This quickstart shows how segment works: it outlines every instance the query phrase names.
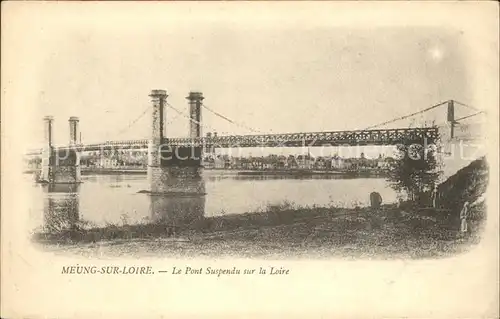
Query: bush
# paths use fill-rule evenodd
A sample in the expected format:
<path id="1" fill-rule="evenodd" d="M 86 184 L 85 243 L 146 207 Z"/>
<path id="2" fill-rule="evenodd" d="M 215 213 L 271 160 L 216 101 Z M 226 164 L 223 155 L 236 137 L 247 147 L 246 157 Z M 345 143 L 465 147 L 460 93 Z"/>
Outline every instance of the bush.
<path id="1" fill-rule="evenodd" d="M 397 146 L 398 154 L 396 159 L 390 163 L 388 180 L 393 188 L 400 193 L 405 193 L 409 199 L 418 203 L 421 205 L 427 203 L 430 193 L 432 192 L 441 172 L 438 168 L 438 165 L 435 151 L 429 147 L 425 149 L 423 145 L 417 144 L 401 144 Z"/>

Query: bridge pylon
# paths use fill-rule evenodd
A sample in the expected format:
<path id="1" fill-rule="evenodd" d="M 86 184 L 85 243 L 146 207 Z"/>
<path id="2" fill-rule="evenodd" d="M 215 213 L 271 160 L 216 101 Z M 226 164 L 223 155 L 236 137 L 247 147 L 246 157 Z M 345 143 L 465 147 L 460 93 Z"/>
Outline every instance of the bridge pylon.
<path id="1" fill-rule="evenodd" d="M 49 182 L 51 173 L 50 160 L 52 156 L 53 150 L 53 126 L 54 118 L 51 116 L 46 116 L 43 118 L 44 130 L 44 145 L 42 151 L 41 171 L 38 181 Z"/>
<path id="2" fill-rule="evenodd" d="M 42 150 L 42 162 L 40 175 L 37 178 L 38 182 L 53 184 L 64 184 L 81 183 L 80 154 L 77 148 L 78 125 L 79 119 L 76 117 L 69 117 L 70 139 L 70 147 L 63 149 L 56 149 L 53 144 L 53 130 L 54 118 L 51 116 L 47 116 L 43 118 L 45 135 L 44 146 Z"/>
<path id="3" fill-rule="evenodd" d="M 148 182 L 150 187 L 149 192 L 152 194 L 177 194 L 196 195 L 205 194 L 205 187 L 203 179 L 202 154 L 202 147 L 196 145 L 180 146 L 173 146 L 164 134 L 164 116 L 166 101 L 168 96 L 166 90 L 152 90 L 150 95 L 152 103 L 152 126 L 151 135 L 148 142 Z M 199 92 L 191 92 L 188 97 L 190 110 L 190 138 L 201 138 L 201 102 L 204 96 Z"/>
<path id="4" fill-rule="evenodd" d="M 201 108 L 202 102 L 204 98 L 202 92 L 194 92 L 192 90 L 186 98 L 189 102 L 190 116 L 190 138 L 197 138 L 202 137 L 201 117 Z"/>

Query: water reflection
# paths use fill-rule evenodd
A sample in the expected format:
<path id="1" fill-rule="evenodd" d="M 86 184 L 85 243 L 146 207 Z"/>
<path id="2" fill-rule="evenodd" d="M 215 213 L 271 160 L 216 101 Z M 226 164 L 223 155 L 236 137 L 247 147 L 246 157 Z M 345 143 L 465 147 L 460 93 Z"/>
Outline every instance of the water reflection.
<path id="1" fill-rule="evenodd" d="M 122 212 L 120 218 L 102 223 L 96 223 L 96 219 L 91 217 L 95 212 L 88 213 L 80 212 L 81 188 L 80 184 L 52 184 L 43 186 L 44 205 L 43 210 L 43 224 L 37 233 L 46 239 L 86 241 L 90 240 L 118 238 L 131 238 L 136 236 L 171 235 L 171 230 L 177 227 L 189 227 L 192 223 L 204 219 L 206 195 L 165 195 L 131 194 L 133 201 L 138 203 L 142 208 L 140 214 L 143 218 L 135 218 L 129 212 L 118 207 L 117 203 L 113 203 L 116 210 Z M 198 187 L 204 187 L 204 181 L 198 181 Z M 96 209 L 97 205 L 85 208 Z M 122 181 L 121 177 L 114 182 Z"/>
<path id="2" fill-rule="evenodd" d="M 79 194 L 80 184 L 50 184 L 43 186 L 44 195 L 44 220 L 43 231 L 50 233 L 55 233 L 64 231 L 74 229 L 79 221 Z"/>
<path id="3" fill-rule="evenodd" d="M 206 195 L 169 196 L 155 195 L 150 195 L 150 210 L 153 223 L 158 223 L 170 225 L 188 225 L 198 220 L 203 219 L 205 210 Z"/>
<path id="4" fill-rule="evenodd" d="M 229 179 L 231 180 L 252 181 L 275 180 L 344 180 L 364 178 L 367 179 L 371 178 L 374 179 L 379 179 L 382 177 L 379 175 L 373 175 L 375 174 L 365 176 L 360 174 L 327 174 L 305 175 L 288 175 L 271 174 L 267 175 L 265 174 L 259 175 L 249 174 L 247 175 L 243 174 L 239 175 L 231 174 L 221 174 L 219 175 L 209 175 L 205 177 L 206 180 L 211 182 Z"/>
<path id="5" fill-rule="evenodd" d="M 396 200 L 394 192 L 383 179 L 370 178 L 354 179 L 329 177 L 325 178 L 295 178 L 276 176 L 205 176 L 204 180 L 198 180 L 196 188 L 206 188 L 206 195 L 173 194 L 169 196 L 144 194 L 139 192 L 148 187 L 148 181 L 145 175 L 84 175 L 82 184 L 54 184 L 34 187 L 31 181 L 25 180 L 33 194 L 33 228 L 36 232 L 64 234 L 54 237 L 76 240 L 90 231 L 100 233 L 113 230 L 112 236 L 121 236 L 131 230 L 145 236 L 153 232 L 162 236 L 168 233 L 165 229 L 171 226 L 188 226 L 199 221 L 203 224 L 215 218 L 231 215 L 265 211 L 270 207 L 280 206 L 284 203 L 290 203 L 297 207 L 318 206 L 351 208 L 369 206 L 369 194 L 374 191 L 379 192 L 385 204 Z"/>
<path id="6" fill-rule="evenodd" d="M 194 174 L 189 178 L 180 178 L 176 176 L 170 176 L 170 180 L 162 186 L 167 190 L 175 189 L 176 190 L 183 190 L 183 193 L 169 194 L 149 194 L 149 211 L 151 215 L 151 222 L 171 225 L 187 225 L 199 219 L 203 218 L 205 211 L 205 181 L 200 175 Z M 173 188 L 169 187 L 172 183 L 176 185 Z"/>

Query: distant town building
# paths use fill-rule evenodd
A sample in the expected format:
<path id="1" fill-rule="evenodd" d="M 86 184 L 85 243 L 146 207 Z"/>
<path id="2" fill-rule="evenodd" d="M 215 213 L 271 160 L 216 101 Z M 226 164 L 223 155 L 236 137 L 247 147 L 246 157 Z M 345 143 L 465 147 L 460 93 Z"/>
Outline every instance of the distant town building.
<path id="1" fill-rule="evenodd" d="M 312 169 L 315 159 L 309 155 L 298 155 L 296 159 L 296 162 L 298 166 L 298 168 L 303 169 Z"/>
<path id="2" fill-rule="evenodd" d="M 336 170 L 342 170 L 346 168 L 346 166 L 343 158 L 342 158 L 337 155 L 336 155 L 332 157 L 331 162 L 331 169 Z"/>
<path id="3" fill-rule="evenodd" d="M 316 158 L 314 162 L 314 168 L 320 170 L 324 170 L 328 168 L 329 168 L 330 165 L 327 165 L 330 163 L 327 163 L 328 159 L 320 156 Z"/>
<path id="4" fill-rule="evenodd" d="M 221 169 L 226 168 L 226 158 L 222 157 L 224 156 L 217 155 L 215 159 L 214 160 L 214 168 L 219 169 Z"/>

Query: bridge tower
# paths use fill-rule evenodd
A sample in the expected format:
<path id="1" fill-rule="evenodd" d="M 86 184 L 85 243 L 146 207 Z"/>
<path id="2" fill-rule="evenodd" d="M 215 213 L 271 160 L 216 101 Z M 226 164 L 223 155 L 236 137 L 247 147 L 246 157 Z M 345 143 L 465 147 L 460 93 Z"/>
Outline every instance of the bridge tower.
<path id="1" fill-rule="evenodd" d="M 164 116 L 166 101 L 168 96 L 166 90 L 152 90 L 150 95 L 152 103 L 152 108 L 151 135 L 148 144 L 148 180 L 151 194 L 192 194 L 197 195 L 205 193 L 205 185 L 202 177 L 203 173 L 203 168 L 201 164 L 202 156 L 202 146 L 195 143 L 189 146 L 181 146 L 173 147 L 168 143 L 168 139 L 164 135 Z M 201 117 L 201 102 L 203 98 L 202 94 L 198 92 L 191 92 L 188 97 L 190 109 L 190 138 L 201 137 L 201 129 L 200 125 Z"/>
<path id="2" fill-rule="evenodd" d="M 75 116 L 71 116 L 69 119 L 70 139 L 70 152 L 73 151 L 75 159 L 74 160 L 74 174 L 73 172 L 75 182 L 77 183 L 81 182 L 81 170 L 80 163 L 81 153 L 77 150 L 78 142 L 78 138 L 80 134 L 79 129 L 79 118 Z M 73 163 L 67 163 L 71 165 Z"/>
<path id="3" fill-rule="evenodd" d="M 202 102 L 204 98 L 202 92 L 190 92 L 187 98 L 189 102 L 190 116 L 191 120 L 190 121 L 190 138 L 198 138 L 202 136 L 201 125 L 201 108 Z"/>
<path id="4" fill-rule="evenodd" d="M 42 151 L 42 155 L 41 172 L 39 180 L 47 182 L 50 180 L 49 177 L 51 175 L 50 168 L 50 160 L 52 156 L 53 150 L 53 126 L 54 118 L 51 116 L 46 116 L 43 118 L 44 130 L 44 145 Z"/>
<path id="5" fill-rule="evenodd" d="M 77 140 L 79 133 L 79 128 L 78 126 L 79 122 L 79 118 L 74 116 L 70 117 L 69 119 L 70 139 L 69 144 L 70 142 L 70 146 L 76 146 L 77 144 Z"/>
<path id="6" fill-rule="evenodd" d="M 483 131 L 484 119 L 472 118 L 480 113 L 457 118 L 457 108 L 461 103 L 450 99 L 447 103 L 446 124 L 439 127 L 440 143 L 440 164 L 443 169 L 443 173 L 440 179 L 444 180 L 455 173 L 462 168 L 486 154 L 485 142 L 486 136 Z"/>
<path id="7" fill-rule="evenodd" d="M 454 111 L 455 109 L 453 100 L 449 100 L 447 104 L 447 121 L 450 126 L 450 139 L 453 139 L 454 137 L 454 128 L 456 123 L 455 122 L 455 118 Z"/>
<path id="8" fill-rule="evenodd" d="M 204 156 L 215 158 L 215 148 L 213 144 L 205 144 L 204 147 L 204 151 L 203 149 Z M 212 137 L 212 132 L 207 132 L 206 135 L 207 140 L 210 140 Z M 213 136 L 216 137 L 216 134 Z"/>
<path id="9" fill-rule="evenodd" d="M 45 137 L 44 146 L 42 152 L 42 162 L 41 173 L 39 179 L 40 182 L 52 184 L 55 183 L 59 183 L 68 184 L 81 182 L 80 159 L 80 155 L 77 149 L 78 124 L 79 120 L 77 117 L 70 117 L 69 121 L 70 135 L 70 141 L 68 149 L 55 150 L 53 143 L 53 126 L 54 120 L 52 116 L 47 116 L 43 118 L 44 124 Z"/>
<path id="10" fill-rule="evenodd" d="M 148 177 L 152 176 L 157 170 L 161 165 L 160 149 L 162 145 L 163 140 L 164 124 L 164 107 L 168 96 L 166 90 L 152 90 L 150 95 L 152 103 L 152 109 L 151 134 L 148 143 Z"/>

